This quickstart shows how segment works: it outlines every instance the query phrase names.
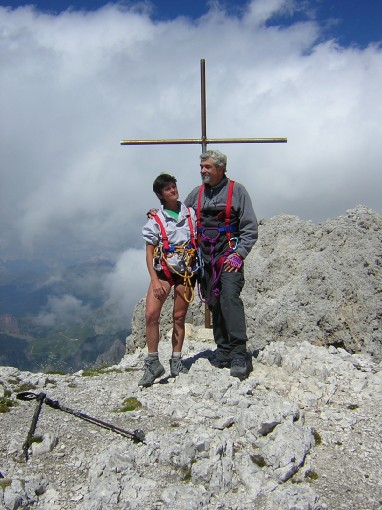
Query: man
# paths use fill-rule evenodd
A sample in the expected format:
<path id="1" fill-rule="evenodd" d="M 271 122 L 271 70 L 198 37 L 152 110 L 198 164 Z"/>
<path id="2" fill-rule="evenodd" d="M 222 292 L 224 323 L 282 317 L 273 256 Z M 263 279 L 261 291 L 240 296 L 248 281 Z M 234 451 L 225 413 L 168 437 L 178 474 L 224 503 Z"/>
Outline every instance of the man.
<path id="1" fill-rule="evenodd" d="M 243 262 L 258 238 L 258 224 L 250 198 L 244 186 L 227 178 L 226 173 L 227 156 L 216 150 L 210 150 L 200 155 L 202 186 L 196 187 L 188 196 L 184 202 L 186 206 L 193 207 L 196 212 L 199 244 L 201 248 L 204 264 L 204 275 L 201 282 L 206 301 L 212 313 L 214 339 L 217 345 L 215 356 L 211 363 L 218 368 L 230 367 L 230 375 L 244 380 L 252 369 L 252 362 L 246 348 L 247 339 L 244 308 L 240 295 L 244 285 Z"/>

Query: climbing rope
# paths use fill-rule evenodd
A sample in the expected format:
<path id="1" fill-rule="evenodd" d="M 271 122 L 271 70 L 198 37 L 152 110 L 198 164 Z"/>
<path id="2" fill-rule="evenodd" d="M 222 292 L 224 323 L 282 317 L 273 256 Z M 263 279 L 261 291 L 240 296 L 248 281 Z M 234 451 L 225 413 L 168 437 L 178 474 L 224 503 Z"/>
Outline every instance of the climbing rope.
<path id="1" fill-rule="evenodd" d="M 209 249 L 211 273 L 212 278 L 211 279 L 210 291 L 215 298 L 219 297 L 221 291 L 219 285 L 220 279 L 223 269 L 224 264 L 228 256 L 235 252 L 238 246 L 239 238 L 235 237 L 231 237 L 228 241 L 228 248 L 219 259 L 217 258 L 215 252 L 215 246 L 220 237 L 221 234 L 227 232 L 227 227 L 205 227 L 200 229 L 199 234 L 199 242 L 204 242 Z M 203 298 L 200 286 L 198 288 L 200 300 L 204 303 L 209 304 L 211 295 Z"/>
<path id="2" fill-rule="evenodd" d="M 184 290 L 184 298 L 186 302 L 191 303 L 194 299 L 194 288 L 192 283 L 192 279 L 195 274 L 200 269 L 200 265 L 198 262 L 198 250 L 189 242 L 182 245 L 172 245 L 167 249 L 161 244 L 156 246 L 154 250 L 153 256 L 155 260 L 164 262 L 171 273 L 175 274 L 183 278 Z M 185 268 L 184 272 L 178 272 L 170 262 L 171 258 L 176 253 L 181 261 L 182 261 Z"/>

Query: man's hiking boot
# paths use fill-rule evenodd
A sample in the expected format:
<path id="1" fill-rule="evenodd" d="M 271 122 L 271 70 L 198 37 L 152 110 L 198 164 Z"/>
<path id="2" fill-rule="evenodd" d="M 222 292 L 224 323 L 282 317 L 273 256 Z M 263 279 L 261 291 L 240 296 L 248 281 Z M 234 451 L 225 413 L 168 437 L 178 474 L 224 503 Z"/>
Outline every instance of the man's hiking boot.
<path id="1" fill-rule="evenodd" d="M 231 364 L 231 359 L 227 359 L 224 355 L 224 353 L 222 357 L 220 350 L 217 348 L 213 353 L 212 357 L 209 358 L 209 361 L 212 366 L 216 368 L 222 369 L 223 368 L 230 368 Z"/>
<path id="2" fill-rule="evenodd" d="M 170 365 L 170 369 L 171 375 L 175 377 L 179 375 L 181 373 L 188 373 L 188 369 L 186 367 L 183 363 L 181 357 L 177 357 L 179 358 L 171 358 L 169 361 Z"/>
<path id="3" fill-rule="evenodd" d="M 210 363 L 213 367 L 221 369 L 224 368 L 230 368 L 231 364 L 231 361 L 229 360 L 221 360 L 215 356 L 210 361 Z"/>
<path id="4" fill-rule="evenodd" d="M 245 357 L 241 357 L 233 358 L 231 365 L 230 374 L 232 377 L 236 377 L 242 380 L 246 379 L 250 373 L 253 369 L 252 361 L 252 357 L 249 352 Z"/>
<path id="5" fill-rule="evenodd" d="M 158 359 L 150 360 L 150 358 L 145 358 L 144 363 L 144 373 L 142 377 L 138 383 L 139 386 L 148 387 L 152 385 L 156 379 L 164 375 L 165 371 L 163 366 Z"/>

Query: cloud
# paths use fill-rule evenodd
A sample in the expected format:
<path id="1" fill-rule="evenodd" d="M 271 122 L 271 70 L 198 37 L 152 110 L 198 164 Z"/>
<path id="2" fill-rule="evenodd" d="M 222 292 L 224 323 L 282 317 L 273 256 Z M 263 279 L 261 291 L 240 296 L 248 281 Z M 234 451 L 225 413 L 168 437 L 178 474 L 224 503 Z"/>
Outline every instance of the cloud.
<path id="1" fill-rule="evenodd" d="M 138 301 L 145 295 L 149 284 L 149 278 L 147 272 L 145 258 L 145 250 L 136 250 L 132 249 L 122 253 L 115 265 L 115 269 L 106 277 L 104 282 L 105 290 L 108 296 L 105 306 L 110 310 L 116 321 L 120 323 L 122 327 L 129 328 L 131 323 L 133 309 Z"/>
<path id="2" fill-rule="evenodd" d="M 95 258 L 85 263 L 70 267 L 50 274 L 47 280 L 35 287 L 40 289 L 46 287 L 49 292 L 46 306 L 43 307 L 35 321 L 44 326 L 52 326 L 57 324 L 79 322 L 86 320 L 101 320 L 104 324 L 108 322 L 110 331 L 130 328 L 133 310 L 138 300 L 145 296 L 149 283 L 149 279 L 146 267 L 145 249 L 129 249 L 119 255 L 113 264 L 106 260 Z M 102 307 L 102 315 L 98 315 L 101 309 Z"/>
<path id="3" fill-rule="evenodd" d="M 57 324 L 68 323 L 74 323 L 83 321 L 89 314 L 90 310 L 90 306 L 85 304 L 79 299 L 71 295 L 66 294 L 62 296 L 50 296 L 47 305 L 36 318 L 36 322 L 44 326 L 53 326 Z"/>
<path id="4" fill-rule="evenodd" d="M 170 21 L 153 21 L 148 11 L 111 4 L 91 13 L 70 10 L 59 15 L 42 14 L 31 7 L 13 9 L 0 7 L 1 101 L 1 133 L 0 250 L 7 257 L 33 256 L 61 260 L 101 256 L 119 260 L 109 284 L 112 300 L 128 309 L 138 293 L 130 299 L 130 289 L 138 288 L 146 272 L 141 232 L 146 210 L 157 203 L 151 185 L 157 174 L 165 170 L 177 176 L 182 197 L 199 182 L 198 170 L 200 146 L 120 147 L 120 139 L 200 138 L 200 58 L 206 58 L 207 96 L 207 135 L 211 137 L 288 137 L 288 144 L 225 145 L 217 147 L 228 154 L 228 174 L 248 187 L 259 219 L 286 212 L 317 221 L 333 217 L 360 203 L 382 212 L 380 197 L 382 156 L 378 146 L 382 135 L 382 48 L 375 43 L 364 49 L 345 47 L 325 38 L 324 27 L 310 15 L 305 21 L 275 24 L 281 15 L 286 20 L 297 4 L 287 0 L 252 0 L 240 17 L 228 14 L 214 2 L 208 14 L 196 20 L 180 17 Z M 130 280 L 127 298 L 121 282 Z"/>

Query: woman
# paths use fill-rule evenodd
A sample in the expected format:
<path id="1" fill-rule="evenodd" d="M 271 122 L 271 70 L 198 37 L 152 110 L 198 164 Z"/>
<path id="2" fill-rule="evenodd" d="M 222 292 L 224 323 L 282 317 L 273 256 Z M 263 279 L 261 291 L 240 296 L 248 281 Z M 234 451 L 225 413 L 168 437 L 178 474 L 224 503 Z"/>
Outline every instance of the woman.
<path id="1" fill-rule="evenodd" d="M 194 274 L 197 264 L 197 259 L 194 233 L 196 222 L 194 210 L 188 208 L 178 200 L 179 196 L 175 177 L 168 174 L 160 174 L 153 183 L 153 190 L 161 202 L 161 206 L 157 213 L 150 218 L 143 228 L 142 233 L 146 243 L 146 261 L 151 280 L 146 299 L 146 335 L 148 354 L 144 362 L 144 374 L 138 384 L 145 387 L 153 385 L 154 381 L 166 372 L 159 360 L 158 350 L 159 340 L 159 324 L 160 314 L 164 303 L 174 286 L 173 328 L 172 337 L 172 356 L 170 360 L 170 370 L 172 377 L 189 371 L 182 362 L 181 355 L 185 332 L 185 319 L 189 303 L 192 299 L 195 280 Z"/>

